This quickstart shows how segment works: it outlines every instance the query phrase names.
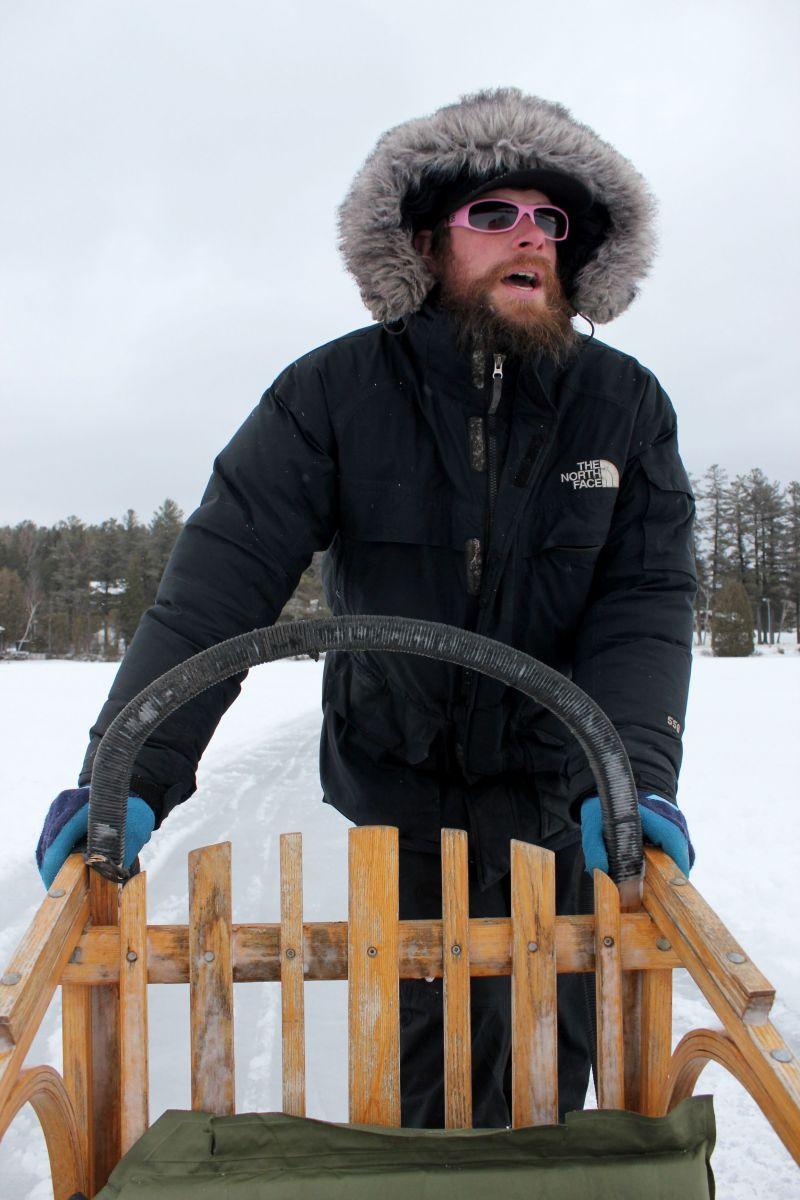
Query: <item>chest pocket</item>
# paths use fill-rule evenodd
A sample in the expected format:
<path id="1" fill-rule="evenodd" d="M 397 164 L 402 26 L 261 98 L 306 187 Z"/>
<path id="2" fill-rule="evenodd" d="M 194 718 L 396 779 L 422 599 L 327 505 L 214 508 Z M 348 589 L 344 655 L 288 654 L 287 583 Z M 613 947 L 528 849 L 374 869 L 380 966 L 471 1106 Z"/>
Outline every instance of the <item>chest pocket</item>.
<path id="1" fill-rule="evenodd" d="M 528 544 L 522 549 L 525 556 L 538 555 L 546 556 L 555 562 L 568 561 L 571 567 L 593 566 L 605 543 L 617 495 L 617 489 L 598 489 L 590 493 L 566 494 L 563 499 L 544 506 L 538 514 L 526 539 Z"/>
<path id="2" fill-rule="evenodd" d="M 399 481 L 349 479 L 341 478 L 340 483 L 340 528 L 345 537 L 362 542 L 437 546 L 445 548 L 459 548 L 459 510 L 444 488 L 426 487 Z"/>
<path id="3" fill-rule="evenodd" d="M 694 517 L 695 505 L 689 478 L 678 456 L 674 441 L 668 441 L 648 448 L 639 460 L 647 481 L 648 495 L 645 526 L 644 565 L 646 569 L 671 569 L 694 575 L 695 569 L 691 532 Z"/>

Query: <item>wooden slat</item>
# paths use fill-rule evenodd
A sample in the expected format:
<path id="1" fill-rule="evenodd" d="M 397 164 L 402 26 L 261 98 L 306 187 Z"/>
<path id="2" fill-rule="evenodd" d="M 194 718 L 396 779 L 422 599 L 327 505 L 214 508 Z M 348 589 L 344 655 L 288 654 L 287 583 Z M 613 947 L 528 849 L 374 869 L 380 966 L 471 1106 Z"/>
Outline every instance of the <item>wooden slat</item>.
<path id="1" fill-rule="evenodd" d="M 119 1027 L 119 984 L 110 984 L 92 988 L 92 1142 L 94 1154 L 90 1169 L 91 1194 L 105 1186 L 109 1176 L 121 1157 L 120 1058 Z M 119 926 L 119 886 L 90 870 L 89 877 L 92 923 Z"/>
<path id="2" fill-rule="evenodd" d="M 624 1088 L 625 1106 L 628 1111 L 643 1112 L 642 1079 L 642 1063 L 645 1050 L 644 1041 L 643 1012 L 643 973 L 622 969 L 623 1044 L 624 1050 Z M 627 880 L 618 886 L 620 916 L 625 913 L 641 912 L 642 880 Z M 621 963 L 624 962 L 625 927 L 621 925 Z"/>
<path id="3" fill-rule="evenodd" d="M 232 926 L 234 982 L 277 982 L 280 978 L 280 924 L 239 924 Z M 345 979 L 347 975 L 347 922 L 304 922 L 305 980 Z M 64 967 L 62 982 L 90 985 L 119 980 L 118 932 L 110 928 L 91 929 L 79 941 L 77 957 Z M 433 920 L 400 922 L 399 964 L 401 978 L 443 977 L 441 923 Z M 188 926 L 151 925 L 148 929 L 148 983 L 189 983 Z M 482 918 L 470 920 L 471 972 L 472 976 L 511 975 L 511 921 L 507 918 Z M 661 935 L 646 912 L 630 916 L 623 914 L 623 965 L 626 970 L 666 969 L 683 965 L 674 951 L 659 952 L 655 941 Z M 557 968 L 560 973 L 594 971 L 594 916 L 557 916 L 556 921 Z"/>
<path id="4" fill-rule="evenodd" d="M 147 989 L 146 874 L 142 872 L 130 879 L 122 889 L 120 900 L 120 1052 L 121 1074 L 121 1154 L 125 1154 L 146 1131 L 149 1124 L 148 1022 Z"/>
<path id="5" fill-rule="evenodd" d="M 441 837 L 442 875 L 442 942 L 444 997 L 444 1062 L 445 1128 L 472 1128 L 469 919 L 468 838 L 464 830 L 443 830 Z"/>
<path id="6" fill-rule="evenodd" d="M 71 855 L 63 866 L 25 933 L 3 975 L 0 984 L 0 1125 L 13 1118 L 15 1104 L 26 1085 L 21 1082 L 25 1058 L 53 997 L 67 961 L 72 954 L 89 917 L 90 907 L 88 873 L 80 855 Z M 89 1139 L 85 1137 L 81 1144 L 82 1161 L 88 1172 Z"/>
<path id="7" fill-rule="evenodd" d="M 594 870 L 596 970 L 597 1061 L 598 1069 L 597 1092 L 598 1109 L 621 1109 L 625 1107 L 624 1079 L 624 1054 L 622 1004 L 622 987 L 619 894 L 612 880 L 600 870 Z"/>
<path id="8" fill-rule="evenodd" d="M 92 990 L 86 987 L 65 983 L 62 987 L 62 1016 L 63 1078 L 75 1115 L 81 1151 L 81 1160 L 86 1165 L 87 1175 L 93 1158 L 92 1070 Z"/>
<path id="9" fill-rule="evenodd" d="M 349 831 L 349 921 L 348 944 L 349 986 L 349 1122 L 396 1126 L 400 1125 L 398 922 L 399 897 L 398 878 L 398 833 L 395 827 L 361 827 Z"/>
<path id="10" fill-rule="evenodd" d="M 513 931 L 512 1010 L 512 1127 L 558 1123 L 556 946 L 555 937 L 555 857 L 553 852 L 512 839 L 511 846 L 511 900 Z"/>
<path id="11" fill-rule="evenodd" d="M 87 870 L 80 855 L 72 855 L 65 863 L 42 902 L 0 979 L 0 1062 L 4 1063 L 7 1055 L 26 1040 L 29 1044 L 57 986 L 63 966 L 73 950 L 89 914 Z M 5 1081 L 6 1070 L 0 1066 L 0 1104 L 4 1098 L 3 1089 L 14 1085 Z"/>
<path id="12" fill-rule="evenodd" d="M 305 1075 L 304 976 L 302 861 L 302 838 L 300 833 L 281 834 L 280 841 L 281 949 L 282 1050 L 283 1111 L 288 1115 L 305 1116 Z"/>
<path id="13" fill-rule="evenodd" d="M 648 847 L 646 851 L 646 872 L 643 904 L 662 933 L 669 941 L 714 1009 L 719 1013 L 721 1006 L 748 1024 L 758 1025 L 766 1021 L 774 999 L 775 990 L 697 891 L 664 852 Z"/>
<path id="14" fill-rule="evenodd" d="M 649 1116 L 662 1116 L 661 1102 L 668 1073 L 671 1054 L 672 1022 L 672 971 L 662 970 L 642 972 L 641 1043 L 641 1069 L 638 1111 Z"/>
<path id="15" fill-rule="evenodd" d="M 189 943 L 191 1066 L 191 1109 L 222 1115 L 232 1115 L 235 1110 L 233 1011 L 233 985 L 231 943 L 231 845 L 227 842 L 193 851 L 189 856 L 189 896 L 190 910 Z"/>
<path id="16" fill-rule="evenodd" d="M 623 1024 L 623 1043 L 624 1065 L 623 1071 L 625 1106 L 628 1111 L 641 1112 L 642 1016 L 642 973 L 622 971 L 621 980 Z"/>

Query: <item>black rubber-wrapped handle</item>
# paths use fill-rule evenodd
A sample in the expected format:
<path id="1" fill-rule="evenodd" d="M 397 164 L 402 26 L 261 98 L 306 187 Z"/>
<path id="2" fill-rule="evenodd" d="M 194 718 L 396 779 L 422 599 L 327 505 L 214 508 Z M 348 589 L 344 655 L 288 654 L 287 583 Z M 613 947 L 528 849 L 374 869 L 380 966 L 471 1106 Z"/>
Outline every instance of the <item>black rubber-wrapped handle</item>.
<path id="1" fill-rule="evenodd" d="M 598 705 L 570 680 L 528 655 L 505 644 L 447 625 L 406 618 L 378 616 L 350 616 L 280 624 L 243 634 L 216 645 L 177 665 L 141 691 L 116 717 L 104 735 L 94 760 L 90 796 L 87 862 L 103 876 L 122 883 L 130 876 L 123 866 L 128 787 L 135 759 L 142 744 L 171 713 L 209 687 L 259 664 L 299 655 L 317 656 L 324 651 L 380 651 L 418 654 L 485 674 L 519 690 L 555 714 L 575 736 L 585 752 L 599 792 L 611 878 L 618 884 L 641 879 L 643 868 L 642 835 L 636 788 L 627 754 L 614 727 Z"/>

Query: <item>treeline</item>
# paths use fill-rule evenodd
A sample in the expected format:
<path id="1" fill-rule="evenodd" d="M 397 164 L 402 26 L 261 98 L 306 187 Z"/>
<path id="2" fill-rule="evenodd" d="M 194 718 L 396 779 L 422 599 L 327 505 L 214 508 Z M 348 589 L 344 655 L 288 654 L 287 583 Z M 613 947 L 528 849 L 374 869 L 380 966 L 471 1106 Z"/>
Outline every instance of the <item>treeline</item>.
<path id="1" fill-rule="evenodd" d="M 696 639 L 702 643 L 713 637 L 715 613 L 723 620 L 736 606 L 746 614 L 748 602 L 756 641 L 760 644 L 779 641 L 782 632 L 797 630 L 800 607 L 800 483 L 794 481 L 785 486 L 770 480 L 759 468 L 729 480 L 727 472 L 715 463 L 698 479 L 692 480 L 697 502 L 695 548 L 699 586 L 695 612 Z"/>
<path id="2" fill-rule="evenodd" d="M 134 631 L 143 612 L 152 602 L 170 551 L 183 524 L 183 515 L 177 504 L 168 498 L 145 525 L 131 509 L 121 521 L 111 518 L 98 525 L 87 525 L 75 515 L 48 528 L 27 520 L 13 527 L 0 527 L 0 623 L 6 648 L 15 647 L 28 652 L 59 656 L 119 658 Z"/>
<path id="3" fill-rule="evenodd" d="M 168 498 L 145 524 L 130 509 L 121 521 L 114 518 L 89 526 L 74 516 L 47 528 L 28 521 L 0 528 L 0 653 L 12 650 L 63 657 L 120 658 L 143 613 L 152 602 L 172 547 L 183 524 L 183 515 L 176 503 Z M 697 641 L 707 642 L 735 609 L 739 626 L 747 624 L 748 605 L 758 643 L 779 640 L 782 631 L 796 630 L 800 608 L 800 483 L 792 482 L 784 488 L 757 469 L 732 479 L 715 463 L 700 480 L 693 480 L 697 501 L 695 545 L 699 582 L 695 619 Z M 294 619 L 327 612 L 321 584 L 318 554 L 279 619 Z"/>
<path id="4" fill-rule="evenodd" d="M 130 509 L 121 521 L 112 518 L 92 526 L 73 516 L 48 528 L 27 520 L 13 527 L 0 527 L 0 628 L 0 651 L 66 657 L 120 659 L 144 611 L 153 603 L 159 581 L 183 522 L 183 513 L 175 502 L 167 498 L 146 524 Z M 279 619 L 294 619 L 325 611 L 319 574 L 319 556 L 315 558 Z"/>

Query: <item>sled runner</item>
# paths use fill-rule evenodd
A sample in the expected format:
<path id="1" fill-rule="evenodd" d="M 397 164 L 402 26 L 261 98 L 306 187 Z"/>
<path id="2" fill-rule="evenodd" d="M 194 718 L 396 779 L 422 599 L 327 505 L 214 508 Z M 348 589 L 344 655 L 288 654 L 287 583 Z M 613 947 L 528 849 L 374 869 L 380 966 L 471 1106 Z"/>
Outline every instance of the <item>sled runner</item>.
<path id="1" fill-rule="evenodd" d="M 769 1018 L 775 991 L 691 884 L 664 853 L 648 847 L 640 899 L 641 836 L 631 838 L 629 780 L 617 772 L 613 738 L 587 698 L 546 668 L 505 646 L 447 627 L 383 618 L 341 618 L 256 631 L 205 652 L 156 681 L 121 713 L 105 737 L 94 770 L 87 862 L 77 853 L 64 864 L 0 981 L 0 1137 L 26 1102 L 38 1113 L 50 1156 L 55 1200 L 100 1193 L 103 1197 L 213 1196 L 271 1197 L 406 1195 L 434 1177 L 438 1195 L 468 1197 L 496 1184 L 504 1196 L 542 1195 L 708 1196 L 714 1193 L 708 1162 L 715 1137 L 710 1099 L 691 1095 L 706 1062 L 721 1062 L 749 1091 L 796 1160 L 800 1163 L 800 1067 Z M 594 914 L 555 917 L 554 855 L 541 847 L 511 842 L 511 918 L 469 919 L 466 832 L 442 831 L 442 920 L 398 921 L 397 829 L 365 826 L 349 832 L 349 905 L 347 922 L 303 922 L 301 835 L 281 836 L 280 923 L 235 925 L 231 905 L 231 847 L 227 843 L 195 850 L 189 855 L 188 924 L 175 926 L 147 925 L 145 873 L 123 880 L 124 813 L 130 767 L 139 746 L 168 713 L 215 681 L 262 661 L 297 653 L 352 648 L 423 653 L 484 671 L 526 692 L 562 716 L 587 750 L 601 793 L 612 878 L 596 870 Z M 446 1131 L 400 1130 L 398 980 L 425 977 L 444 978 Z M 472 1131 L 469 979 L 481 975 L 511 975 L 513 1130 Z M 261 981 L 281 983 L 283 1074 L 282 1114 L 234 1114 L 233 985 Z M 304 980 L 348 979 L 349 1127 L 305 1118 Z M 598 1112 L 571 1114 L 557 1126 L 556 978 L 559 972 L 596 972 Z M 149 1128 L 147 984 L 190 984 L 191 1113 L 167 1112 Z M 671 1051 L 672 970 L 687 968 L 716 1014 L 722 1028 L 693 1030 Z M 62 993 L 64 1075 L 47 1066 L 24 1065 L 31 1042 L 59 985 Z"/>

